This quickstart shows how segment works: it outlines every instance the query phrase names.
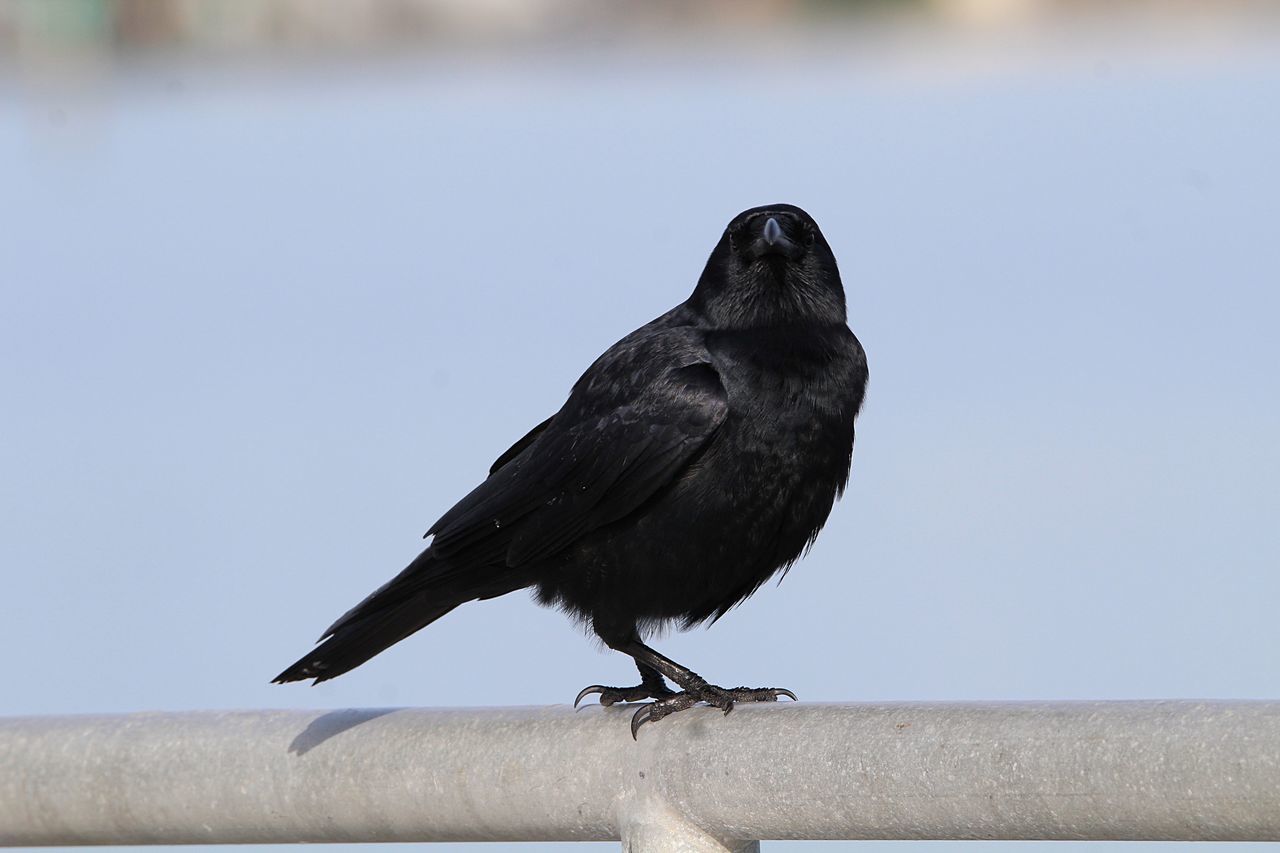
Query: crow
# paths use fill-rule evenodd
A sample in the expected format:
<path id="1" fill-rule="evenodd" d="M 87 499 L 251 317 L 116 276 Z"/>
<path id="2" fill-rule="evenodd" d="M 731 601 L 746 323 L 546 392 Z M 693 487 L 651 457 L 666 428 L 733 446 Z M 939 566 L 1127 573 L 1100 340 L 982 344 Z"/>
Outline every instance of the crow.
<path id="1" fill-rule="evenodd" d="M 345 673 L 463 604 L 533 587 L 539 603 L 557 606 L 592 629 L 607 646 L 633 658 L 642 681 L 634 687 L 588 686 L 573 703 L 595 693 L 603 705 L 648 700 L 632 717 L 631 730 L 702 702 L 729 712 L 736 702 L 774 701 L 793 692 L 780 688 L 720 688 L 646 645 L 643 638 L 659 628 L 714 622 L 799 558 L 814 540 L 848 481 L 855 431 L 869 373 L 864 350 L 847 325 L 845 296 L 833 252 L 813 219 L 796 205 L 776 204 L 746 210 L 732 220 L 715 246 L 690 298 L 612 345 L 577 381 L 560 410 L 528 432 L 494 462 L 487 478 L 429 528 L 430 545 L 407 568 L 331 624 L 313 649 L 273 680 L 278 683 L 309 679 L 318 683 Z"/>

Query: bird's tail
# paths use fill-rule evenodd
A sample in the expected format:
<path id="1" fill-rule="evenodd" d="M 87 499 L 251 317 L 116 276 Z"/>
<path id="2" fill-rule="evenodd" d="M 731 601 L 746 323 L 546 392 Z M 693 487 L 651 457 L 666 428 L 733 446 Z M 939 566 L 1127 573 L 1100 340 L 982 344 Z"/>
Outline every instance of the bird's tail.
<path id="1" fill-rule="evenodd" d="M 510 570 L 491 570 L 476 567 L 462 573 L 436 558 L 429 548 L 399 574 L 337 620 L 321 637 L 318 646 L 275 677 L 273 683 L 284 683 L 314 678 L 314 684 L 336 677 L 358 666 L 382 651 L 438 619 L 465 602 L 502 595 L 528 585 L 526 580 L 513 576 Z"/>

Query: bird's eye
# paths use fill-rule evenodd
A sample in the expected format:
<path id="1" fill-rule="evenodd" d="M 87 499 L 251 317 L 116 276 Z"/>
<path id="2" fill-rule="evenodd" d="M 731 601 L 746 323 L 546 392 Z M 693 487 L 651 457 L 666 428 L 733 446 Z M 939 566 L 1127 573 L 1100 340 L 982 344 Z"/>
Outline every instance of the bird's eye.
<path id="1" fill-rule="evenodd" d="M 744 228 L 740 227 L 739 227 L 729 229 L 728 234 L 730 245 L 730 249 L 732 252 L 736 252 L 741 239 Z"/>

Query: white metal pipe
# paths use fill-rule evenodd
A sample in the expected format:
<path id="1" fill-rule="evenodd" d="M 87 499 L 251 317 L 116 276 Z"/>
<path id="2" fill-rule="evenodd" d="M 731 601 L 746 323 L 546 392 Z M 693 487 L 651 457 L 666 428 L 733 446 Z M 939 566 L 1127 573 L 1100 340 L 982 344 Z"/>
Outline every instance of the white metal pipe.
<path id="1" fill-rule="evenodd" d="M 624 839 L 629 850 L 745 850 L 757 839 L 1079 839 L 1280 840 L 1280 702 L 1068 702 L 1064 703 L 796 705 L 741 706 L 727 717 L 712 709 L 691 709 L 642 728 L 636 743 L 628 731 L 629 708 L 524 708 L 481 710 L 379 710 L 162 713 L 107 716 L 0 718 L 0 844 L 11 846 L 166 843 L 585 840 Z"/>

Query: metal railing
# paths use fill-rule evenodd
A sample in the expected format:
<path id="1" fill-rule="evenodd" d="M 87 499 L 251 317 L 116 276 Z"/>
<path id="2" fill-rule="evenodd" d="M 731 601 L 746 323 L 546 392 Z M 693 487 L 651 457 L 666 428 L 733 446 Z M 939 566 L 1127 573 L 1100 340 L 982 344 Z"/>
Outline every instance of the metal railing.
<path id="1" fill-rule="evenodd" d="M 169 713 L 0 719 L 0 844 L 8 846 L 123 844 L 424 841 L 619 840 L 632 852 L 754 850 L 756 839 L 1051 839 L 1280 840 L 1280 702 L 1135 702 L 742 705 L 727 717 L 712 709 L 693 709 L 644 727 L 632 741 L 627 708 L 412 709 Z"/>

